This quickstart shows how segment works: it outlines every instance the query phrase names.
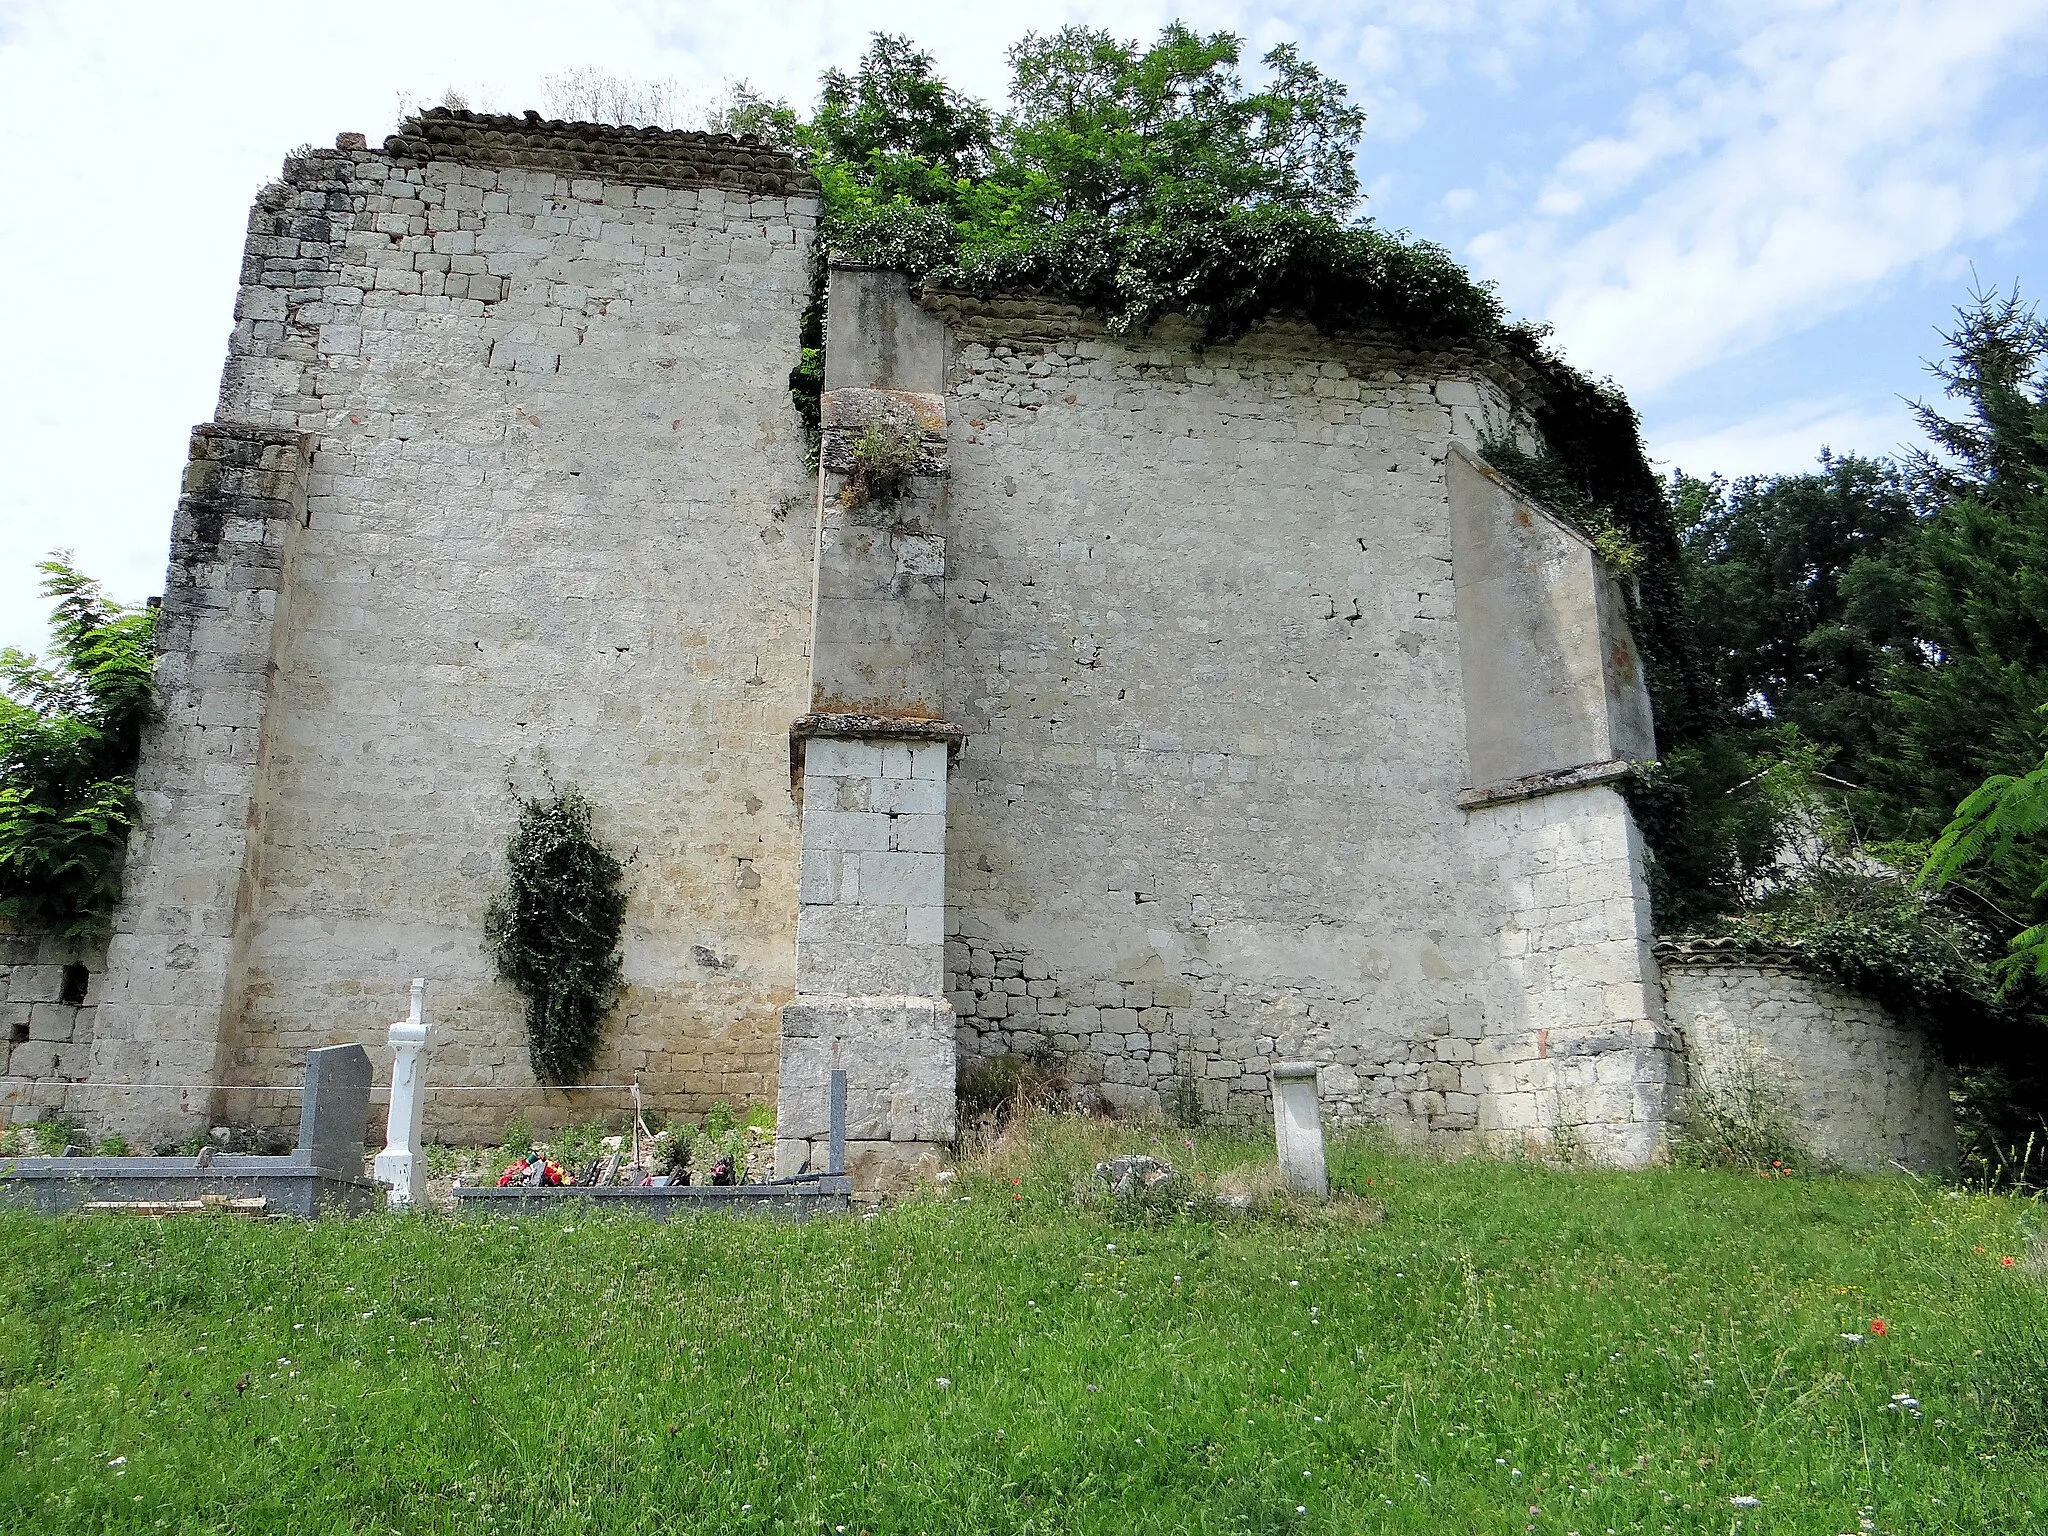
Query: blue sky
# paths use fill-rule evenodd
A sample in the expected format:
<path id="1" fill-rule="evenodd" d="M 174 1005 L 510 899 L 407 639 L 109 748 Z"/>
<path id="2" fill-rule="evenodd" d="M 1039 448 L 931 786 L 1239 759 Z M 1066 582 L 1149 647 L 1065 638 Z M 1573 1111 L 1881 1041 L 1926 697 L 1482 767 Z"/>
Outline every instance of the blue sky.
<path id="1" fill-rule="evenodd" d="M 159 590 L 186 431 L 213 411 L 248 200 L 295 143 L 391 129 L 401 96 L 432 101 L 451 85 L 482 106 L 535 105 L 545 75 L 582 66 L 674 84 L 689 113 L 735 77 L 808 104 L 821 68 L 853 61 L 877 26 L 912 34 L 961 88 L 1000 100 L 1015 37 L 1077 21 L 1147 37 L 1171 17 L 1244 34 L 1253 53 L 1287 39 L 1348 84 L 1372 114 L 1359 164 L 1373 218 L 1447 245 L 1525 315 L 1549 319 L 1568 357 L 1621 383 L 1639 407 L 1653 458 L 1700 472 L 1783 472 L 1808 466 L 1821 448 L 1889 453 L 1913 438 L 1903 399 L 1927 393 L 1923 363 L 1973 280 L 2048 297 L 2048 0 L 1723 0 L 1710 4 L 1585 0 L 1383 0 L 1379 3 L 958 5 L 706 0 L 269 3 L 0 0 L 0 132 L 14 149 L 0 229 L 0 644 L 39 645 L 43 625 L 29 564 L 61 544 L 129 600 Z"/>

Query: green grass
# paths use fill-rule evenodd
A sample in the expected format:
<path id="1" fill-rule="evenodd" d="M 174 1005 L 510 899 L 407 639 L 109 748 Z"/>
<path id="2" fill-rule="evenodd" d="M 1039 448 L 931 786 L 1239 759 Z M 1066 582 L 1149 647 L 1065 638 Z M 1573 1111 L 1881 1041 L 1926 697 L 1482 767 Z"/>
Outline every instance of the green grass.
<path id="1" fill-rule="evenodd" d="M 0 1528 L 10 1532 L 145 1531 L 1270 1532 L 2019 1532 L 2048 1529 L 2048 1291 L 2024 1257 L 2039 1207 L 1897 1180 L 1777 1179 L 1690 1170 L 1631 1175 L 1405 1159 L 1363 1143 L 1336 1150 L 1337 1180 L 1384 1205 L 1385 1218 L 1180 1218 L 1147 1223 L 1076 1205 L 1072 1181 L 1111 1136 L 1213 1169 L 1250 1155 L 1237 1143 L 1067 1125 L 1043 1131 L 1028 1159 L 961 1175 L 942 1196 L 804 1227 L 704 1216 L 663 1228 L 583 1214 L 497 1226 L 418 1216 L 309 1224 L 0 1216 Z"/>

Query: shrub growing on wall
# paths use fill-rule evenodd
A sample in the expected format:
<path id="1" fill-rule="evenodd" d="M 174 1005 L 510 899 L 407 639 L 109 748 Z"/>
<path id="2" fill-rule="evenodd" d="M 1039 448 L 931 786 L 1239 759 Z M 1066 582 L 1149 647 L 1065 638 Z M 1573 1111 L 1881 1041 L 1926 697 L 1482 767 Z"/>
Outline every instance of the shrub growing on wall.
<path id="1" fill-rule="evenodd" d="M 143 729 L 153 711 L 154 613 L 113 603 L 61 553 L 40 564 L 43 595 L 52 600 L 51 645 L 46 660 L 11 649 L 0 652 L 0 916 L 69 936 L 104 932 L 118 898 L 121 862 L 138 811 L 132 781 Z"/>
<path id="2" fill-rule="evenodd" d="M 526 998 L 529 1053 L 534 1072 L 543 1083 L 579 1082 L 596 1059 L 604 1021 L 616 1005 L 623 987 L 620 948 L 626 902 L 621 861 L 595 836 L 590 802 L 572 786 L 546 797 L 521 799 L 518 824 L 507 842 L 507 881 L 486 912 L 486 942 L 501 975 Z"/>

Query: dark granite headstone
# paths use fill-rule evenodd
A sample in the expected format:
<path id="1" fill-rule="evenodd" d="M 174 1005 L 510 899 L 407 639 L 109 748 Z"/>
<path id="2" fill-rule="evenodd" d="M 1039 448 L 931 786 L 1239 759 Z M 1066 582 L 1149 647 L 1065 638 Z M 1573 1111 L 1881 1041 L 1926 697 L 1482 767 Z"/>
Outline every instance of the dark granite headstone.
<path id="1" fill-rule="evenodd" d="M 314 1049 L 308 1053 L 297 1157 L 318 1169 L 351 1178 L 362 1177 L 372 1067 L 367 1053 L 359 1043 Z"/>

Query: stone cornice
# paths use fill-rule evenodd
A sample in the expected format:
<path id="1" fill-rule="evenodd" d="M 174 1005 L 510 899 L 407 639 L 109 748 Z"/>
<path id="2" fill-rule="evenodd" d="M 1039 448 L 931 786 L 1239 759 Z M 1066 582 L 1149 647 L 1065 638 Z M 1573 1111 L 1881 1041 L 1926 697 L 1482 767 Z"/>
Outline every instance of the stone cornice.
<path id="1" fill-rule="evenodd" d="M 1488 786 L 1460 790 L 1455 798 L 1460 809 L 1471 811 L 1595 785 L 1611 783 L 1626 777 L 1631 765 L 1625 760 L 1615 759 L 1544 772 Z"/>

